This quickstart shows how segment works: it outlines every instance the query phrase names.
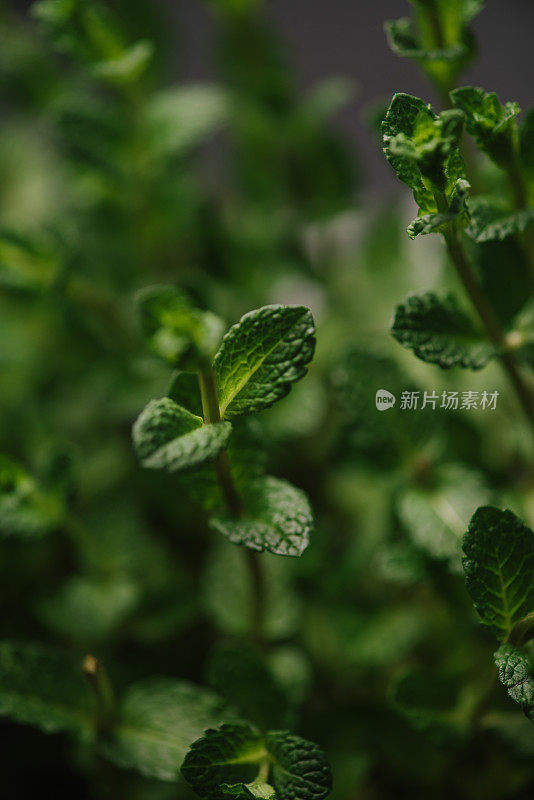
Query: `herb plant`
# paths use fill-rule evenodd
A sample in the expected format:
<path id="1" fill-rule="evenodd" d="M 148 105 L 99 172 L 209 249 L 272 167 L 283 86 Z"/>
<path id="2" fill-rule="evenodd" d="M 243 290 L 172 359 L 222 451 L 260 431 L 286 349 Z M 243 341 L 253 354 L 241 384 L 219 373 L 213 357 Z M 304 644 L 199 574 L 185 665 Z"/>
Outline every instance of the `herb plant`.
<path id="1" fill-rule="evenodd" d="M 0 6 L 0 103 L 7 122 L 0 133 L 0 593 L 3 609 L 0 642 L 0 724 L 3 795 L 23 800 L 49 789 L 82 800 L 224 800 L 229 797 L 289 800 L 456 797 L 466 800 L 527 800 L 534 787 L 534 544 L 533 111 L 466 83 L 464 72 L 488 44 L 474 39 L 482 1 L 411 0 L 412 17 L 385 24 L 393 52 L 412 60 L 428 80 L 434 103 L 396 92 L 381 127 L 385 157 L 418 206 L 405 237 L 406 192 L 384 194 L 374 205 L 354 154 L 331 119 L 352 97 L 350 80 L 332 77 L 304 91 L 267 5 L 255 0 L 205 2 L 214 75 L 210 82 L 176 82 L 181 66 L 172 26 L 157 4 L 140 0 L 36 0 L 25 15 Z"/>

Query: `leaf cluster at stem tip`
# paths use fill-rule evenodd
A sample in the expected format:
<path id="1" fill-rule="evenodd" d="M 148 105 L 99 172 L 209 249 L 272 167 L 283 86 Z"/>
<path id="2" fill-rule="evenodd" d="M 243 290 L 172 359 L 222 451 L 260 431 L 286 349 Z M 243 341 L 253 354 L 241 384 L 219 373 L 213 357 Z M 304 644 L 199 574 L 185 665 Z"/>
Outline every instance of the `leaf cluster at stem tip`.
<path id="1" fill-rule="evenodd" d="M 307 546 L 313 522 L 309 502 L 303 493 L 286 482 L 243 469 L 239 481 L 231 466 L 243 459 L 238 440 L 234 433 L 235 419 L 265 410 L 287 395 L 293 384 L 305 375 L 315 347 L 315 328 L 311 312 L 303 306 L 268 305 L 248 313 L 222 337 L 223 323 L 212 314 L 195 308 L 184 294 L 171 287 L 149 287 L 137 296 L 143 334 L 151 351 L 181 371 L 173 377 L 171 396 L 150 401 L 133 425 L 134 445 L 143 467 L 187 475 L 188 480 L 199 487 L 217 481 L 219 497 L 214 500 L 212 490 L 196 492 L 212 512 L 211 526 L 232 541 L 258 551 L 267 550 L 281 555 L 299 556 Z"/>

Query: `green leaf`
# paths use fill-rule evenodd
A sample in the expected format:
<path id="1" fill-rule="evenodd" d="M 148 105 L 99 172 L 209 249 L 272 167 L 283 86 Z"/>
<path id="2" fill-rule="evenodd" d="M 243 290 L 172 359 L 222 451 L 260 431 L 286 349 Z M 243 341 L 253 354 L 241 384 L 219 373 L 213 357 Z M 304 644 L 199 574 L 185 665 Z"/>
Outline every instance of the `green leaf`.
<path id="1" fill-rule="evenodd" d="M 391 48 L 397 55 L 415 60 L 431 79 L 442 91 L 446 91 L 456 80 L 457 75 L 468 66 L 476 51 L 474 37 L 467 26 L 471 19 L 479 12 L 483 5 L 482 0 L 412 0 L 414 8 L 414 20 L 403 18 L 385 23 L 386 34 Z"/>
<path id="2" fill-rule="evenodd" d="M 246 314 L 225 335 L 214 361 L 221 417 L 230 417 L 261 411 L 287 395 L 292 384 L 306 374 L 306 365 L 312 360 L 315 344 L 315 328 L 311 312 L 304 306 L 269 305 Z"/>
<path id="3" fill-rule="evenodd" d="M 179 371 L 173 374 L 167 394 L 169 398 L 195 415 L 199 417 L 203 416 L 202 402 L 199 384 L 198 373 Z"/>
<path id="4" fill-rule="evenodd" d="M 59 260 L 49 247 L 26 236 L 5 229 L 0 231 L 0 286 L 14 290 L 28 292 L 39 292 L 52 286 L 59 276 L 60 270 Z"/>
<path id="5" fill-rule="evenodd" d="M 322 800 L 330 793 L 332 786 L 332 777 L 330 767 L 325 755 L 317 745 L 292 734 L 281 731 L 269 732 L 266 737 L 266 746 L 273 763 L 273 781 L 277 796 L 281 800 Z"/>
<path id="6" fill-rule="evenodd" d="M 204 424 L 202 418 L 196 416 L 166 397 L 149 402 L 133 425 L 133 440 L 139 459 L 144 467 L 152 469 L 164 469 L 172 473 L 193 468 L 214 460 L 217 455 L 228 443 L 232 429 L 231 423 Z"/>
<path id="7" fill-rule="evenodd" d="M 205 610 L 219 631 L 236 636 L 248 636 L 254 624 L 253 595 L 254 590 L 250 573 L 241 552 L 224 538 L 218 537 L 213 541 L 213 548 L 208 558 L 202 586 Z M 284 639 L 293 636 L 299 628 L 301 613 L 300 599 L 294 591 L 292 576 L 293 562 L 265 552 L 260 561 L 259 567 L 261 571 L 264 588 L 264 610 L 262 622 L 262 636 L 268 640 Z"/>
<path id="8" fill-rule="evenodd" d="M 207 675 L 207 681 L 217 694 L 226 700 L 230 706 L 235 707 L 245 719 L 257 726 L 261 730 L 276 729 L 286 727 L 290 724 L 288 704 L 288 698 L 268 667 L 254 650 L 249 647 L 223 644 L 216 648 L 209 661 Z"/>
<path id="9" fill-rule="evenodd" d="M 408 234 L 412 239 L 421 234 L 424 235 L 434 232 L 445 232 L 447 223 L 456 222 L 457 226 L 465 227 L 469 223 L 470 217 L 466 202 L 469 193 L 470 185 L 465 179 L 458 179 L 450 194 L 449 201 L 449 211 L 433 214 L 427 214 L 417 217 L 409 226 L 407 230 Z"/>
<path id="10" fill-rule="evenodd" d="M 411 485 L 401 492 L 397 502 L 397 511 L 410 539 L 433 558 L 448 560 L 455 571 L 461 571 L 461 548 L 462 538 L 474 507 L 488 498 L 488 492 L 480 475 L 460 465 L 449 464 L 438 467 L 431 473 L 427 482 L 420 485 Z"/>
<path id="11" fill-rule="evenodd" d="M 406 674 L 396 683 L 392 697 L 393 704 L 398 711 L 411 722 L 413 726 L 427 733 L 439 742 L 454 741 L 466 733 L 468 719 L 464 713 L 464 704 L 459 681 L 453 677 L 418 670 Z"/>
<path id="12" fill-rule="evenodd" d="M 438 298 L 433 292 L 424 295 L 409 297 L 405 303 L 397 307 L 391 331 L 392 335 L 405 347 L 412 350 L 417 357 L 426 362 L 437 364 L 445 370 L 455 366 L 477 370 L 485 366 L 495 354 L 494 348 L 475 327 L 473 322 L 457 305 L 453 297 Z"/>
<path id="13" fill-rule="evenodd" d="M 112 633 L 125 621 L 135 608 L 139 601 L 139 589 L 133 581 L 118 577 L 113 580 L 92 580 L 85 577 L 77 576 L 68 580 L 59 592 L 39 605 L 39 616 L 54 631 L 72 641 L 80 643 L 87 647 L 104 639 Z"/>
<path id="14" fill-rule="evenodd" d="M 273 787 L 269 784 L 257 780 L 247 784 L 233 784 L 235 785 L 222 784 L 221 789 L 223 793 L 233 797 L 250 798 L 257 798 L 257 800 L 274 800 L 276 793 Z"/>
<path id="15" fill-rule="evenodd" d="M 118 721 L 112 739 L 102 744 L 101 748 L 104 755 L 119 766 L 136 770 L 147 777 L 167 781 L 175 781 L 179 774 L 180 765 L 191 742 L 200 736 L 205 728 L 215 725 L 231 717 L 221 700 L 210 691 L 189 683 L 163 678 L 152 678 L 135 683 L 128 688 L 120 705 Z"/>
<path id="16" fill-rule="evenodd" d="M 282 800 L 323 800 L 331 790 L 332 782 L 331 771 L 325 756 L 317 745 L 284 731 L 267 732 L 265 738 L 247 724 L 222 725 L 218 730 L 208 730 L 201 739 L 193 743 L 182 767 L 183 775 L 198 795 L 205 800 L 222 800 L 230 794 L 242 795 L 242 784 L 251 784 L 260 766 L 266 764 L 270 766 L 276 796 Z"/>
<path id="17" fill-rule="evenodd" d="M 243 500 L 246 511 L 242 517 L 233 517 L 226 513 L 220 513 L 211 517 L 210 526 L 236 544 L 243 545 L 257 551 L 267 550 L 278 555 L 293 556 L 300 556 L 308 546 L 313 525 L 313 517 L 309 502 L 305 494 L 287 482 L 270 476 L 266 476 L 251 482 L 243 489 Z"/>
<path id="18" fill-rule="evenodd" d="M 65 732 L 86 739 L 92 735 L 92 710 L 91 699 L 81 672 L 81 664 L 74 663 L 68 654 L 41 645 L 2 641 L 0 645 L 0 715 L 6 716 L 19 723 L 32 725 L 47 733 Z"/>
<path id="19" fill-rule="evenodd" d="M 115 84 L 123 84 L 132 83 L 138 80 L 146 70 L 153 56 L 154 48 L 151 42 L 142 40 L 110 57 L 95 63 L 91 74 L 104 81 Z"/>
<path id="20" fill-rule="evenodd" d="M 32 6 L 32 13 L 41 23 L 57 50 L 87 64 L 91 75 L 112 84 L 123 84 L 137 81 L 145 71 L 152 56 L 153 48 L 149 42 L 141 41 L 128 46 L 125 42 L 113 16 L 106 6 L 93 0 L 41 0 Z"/>
<path id="21" fill-rule="evenodd" d="M 509 696 L 520 705 L 527 718 L 534 722 L 534 668 L 528 655 L 520 649 L 510 644 L 503 644 L 495 654 L 495 662 L 498 669 L 500 682 L 507 688 Z"/>
<path id="22" fill-rule="evenodd" d="M 256 776 L 259 766 L 267 757 L 267 753 L 262 735 L 248 724 L 225 724 L 216 729 L 207 729 L 204 735 L 192 744 L 182 766 L 182 774 L 193 789 L 203 800 L 223 800 L 230 793 L 228 787 L 243 784 L 250 784 Z"/>
<path id="23" fill-rule="evenodd" d="M 21 467 L 6 456 L 0 455 L 0 537 L 14 537 L 28 539 L 38 538 L 46 534 L 60 523 L 64 510 L 59 497 L 52 494 L 45 493 L 33 478 Z"/>
<path id="24" fill-rule="evenodd" d="M 515 146 L 514 137 L 516 136 L 515 119 L 520 112 L 520 106 L 514 102 L 508 102 L 503 106 L 495 93 L 486 93 L 482 88 L 468 87 L 462 87 L 451 91 L 450 96 L 454 106 L 464 114 L 466 129 L 474 138 L 479 148 L 489 156 L 497 165 L 506 168 L 515 161 Z"/>
<path id="25" fill-rule="evenodd" d="M 231 105 L 228 93 L 220 87 L 213 85 L 192 84 L 166 89 L 157 93 L 149 99 L 145 114 L 145 123 L 154 153 L 167 157 L 184 154 L 194 147 L 203 143 L 207 137 L 220 129 L 230 119 Z"/>
<path id="26" fill-rule="evenodd" d="M 438 116 L 418 98 L 402 93 L 394 95 L 382 126 L 384 153 L 400 179 L 412 188 L 415 199 L 423 213 L 438 211 L 433 192 L 444 192 L 450 204 L 458 179 L 465 179 L 465 168 L 459 152 L 463 120 L 461 112 L 453 110 L 444 111 Z"/>
<path id="27" fill-rule="evenodd" d="M 463 561 L 467 588 L 483 625 L 487 627 L 502 641 L 506 640 L 516 623 L 534 609 L 534 583 L 532 576 L 534 569 L 534 533 L 517 517 L 509 510 L 505 511 L 489 506 L 479 508 L 473 516 L 463 542 L 465 557 Z"/>
<path id="28" fill-rule="evenodd" d="M 466 233 L 477 243 L 481 243 L 496 240 L 501 241 L 510 236 L 523 233 L 534 220 L 534 207 L 517 211 L 510 211 L 501 203 L 491 198 L 484 198 L 478 197 L 470 201 L 469 208 L 471 218 L 470 223 L 466 229 Z"/>
<path id="29" fill-rule="evenodd" d="M 137 294 L 136 301 L 139 310 L 142 332 L 152 352 L 177 368 L 189 370 L 198 370 L 210 362 L 219 344 L 223 331 L 223 323 L 215 314 L 194 308 L 187 297 L 180 290 L 167 286 L 152 286 L 144 289 Z"/>
<path id="30" fill-rule="evenodd" d="M 517 327 L 517 316 L 525 306 L 532 293 L 532 280 L 526 250 L 515 237 L 509 237 L 502 241 L 495 240 L 479 243 L 472 251 L 472 259 L 484 291 L 501 321 L 503 327 L 506 331 L 512 326 Z M 503 280 L 506 280 L 506 291 L 503 291 Z M 527 328 L 531 326 L 527 321 Z"/>

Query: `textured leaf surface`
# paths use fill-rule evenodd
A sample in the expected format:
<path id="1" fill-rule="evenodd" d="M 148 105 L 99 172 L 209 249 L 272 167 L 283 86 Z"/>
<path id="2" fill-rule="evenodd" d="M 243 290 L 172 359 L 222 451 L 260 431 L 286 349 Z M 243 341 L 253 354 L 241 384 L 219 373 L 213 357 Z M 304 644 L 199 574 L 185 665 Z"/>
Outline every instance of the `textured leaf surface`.
<path id="1" fill-rule="evenodd" d="M 276 731 L 266 735 L 266 745 L 273 762 L 273 780 L 277 795 L 282 800 L 322 800 L 330 793 L 332 786 L 332 777 L 329 764 L 323 752 L 316 744 L 289 733 Z"/>
<path id="2" fill-rule="evenodd" d="M 235 544 L 241 544 L 258 551 L 267 550 L 278 555 L 293 556 L 300 556 L 308 546 L 313 525 L 313 518 L 309 501 L 304 493 L 287 482 L 267 475 L 250 483 L 242 493 L 246 511 L 240 519 L 224 514 L 214 515 L 209 522 L 213 528 L 224 535 Z"/>
<path id="3" fill-rule="evenodd" d="M 292 384 L 306 374 L 306 365 L 312 360 L 315 344 L 315 328 L 311 312 L 303 306 L 270 305 L 248 313 L 228 331 L 214 360 L 221 416 L 229 417 L 256 412 L 268 407 L 289 393 Z"/>
<path id="4" fill-rule="evenodd" d="M 34 725 L 46 733 L 67 732 L 84 738 L 91 736 L 92 720 L 91 699 L 81 671 L 81 664 L 73 663 L 69 655 L 40 645 L 2 641 L 0 645 L 0 715 L 6 716 L 20 723 Z"/>
<path id="5" fill-rule="evenodd" d="M 203 736 L 192 744 L 182 766 L 182 774 L 197 794 L 204 800 L 221 800 L 229 795 L 229 787 L 241 784 L 249 784 L 256 776 L 260 762 L 266 758 L 267 754 L 262 735 L 247 724 L 221 725 L 218 729 L 207 729 Z"/>
<path id="6" fill-rule="evenodd" d="M 476 198 L 469 203 L 471 219 L 466 232 L 475 242 L 480 243 L 496 240 L 501 241 L 512 235 L 524 232 L 534 219 L 534 208 L 511 212 L 494 200 L 483 198 Z"/>
<path id="7" fill-rule="evenodd" d="M 459 152 L 459 146 L 463 122 L 462 115 L 454 110 L 444 111 L 438 116 L 418 98 L 403 93 L 394 95 L 382 126 L 384 153 L 400 179 L 413 189 L 415 199 L 423 213 L 434 213 L 438 211 L 433 191 L 444 192 L 449 202 L 452 202 L 457 181 L 465 178 L 465 168 Z"/>
<path id="8" fill-rule="evenodd" d="M 204 425 L 203 420 L 175 403 L 169 397 L 150 401 L 136 421 L 133 428 L 133 440 L 139 458 L 143 466 L 152 469 L 165 469 L 170 472 L 174 472 L 199 466 L 214 459 L 227 444 L 233 427 L 227 422 Z"/>
<path id="9" fill-rule="evenodd" d="M 210 691 L 192 684 L 161 678 L 154 678 L 139 682 L 129 687 L 120 706 L 119 718 L 113 739 L 102 746 L 105 755 L 120 766 L 137 770 L 145 776 L 173 782 L 178 777 L 181 763 L 190 744 L 201 735 L 204 729 L 217 724 L 229 718 L 228 713 L 220 699 Z"/>
<path id="10" fill-rule="evenodd" d="M 413 191 L 417 203 L 424 210 L 431 209 L 435 212 L 433 197 L 424 184 L 417 164 L 415 160 L 394 152 L 391 147 L 391 143 L 400 133 L 409 139 L 413 136 L 417 120 L 421 117 L 426 118 L 431 122 L 435 119 L 435 115 L 421 99 L 403 93 L 399 93 L 394 95 L 382 125 L 382 130 L 385 156 L 397 174 L 400 180 L 407 184 Z"/>
<path id="11" fill-rule="evenodd" d="M 271 762 L 272 780 L 276 794 L 282 800 L 322 800 L 330 791 L 332 784 L 331 771 L 324 753 L 313 743 L 283 731 L 277 731 L 266 734 L 265 738 L 248 725 L 222 725 L 218 730 L 207 730 L 203 737 L 192 745 L 182 767 L 183 774 L 194 790 L 205 800 L 219 800 L 229 794 L 241 795 L 243 784 L 250 784 L 261 763 L 267 761 Z"/>
<path id="12" fill-rule="evenodd" d="M 40 537 L 48 532 L 60 521 L 62 514 L 62 506 L 58 497 L 44 492 L 33 478 L 24 469 L 7 457 L 0 455 L 0 537 L 12 537 L 32 539 Z"/>
<path id="13" fill-rule="evenodd" d="M 223 331 L 223 322 L 213 314 L 193 307 L 186 295 L 174 287 L 168 286 L 151 286 L 140 291 L 136 298 L 140 316 L 142 332 L 151 350 L 161 358 L 176 367 L 195 370 L 211 360 L 220 341 Z"/>
<path id="14" fill-rule="evenodd" d="M 465 117 L 466 130 L 475 138 L 478 146 L 482 150 L 500 166 L 505 166 L 510 163 L 513 158 L 513 152 L 512 135 L 515 118 L 520 111 L 519 105 L 514 102 L 508 102 L 503 106 L 495 93 L 486 93 L 483 89 L 476 87 L 462 87 L 452 91 L 450 95 L 454 106 L 462 111 Z"/>
<path id="15" fill-rule="evenodd" d="M 448 223 L 455 222 L 457 226 L 464 227 L 469 223 L 470 215 L 466 205 L 466 201 L 469 193 L 470 185 L 466 180 L 459 178 L 451 191 L 449 199 L 449 208 L 448 212 L 429 214 L 425 214 L 418 217 L 408 226 L 407 232 L 410 238 L 414 238 L 418 235 L 425 235 L 435 232 L 444 232 Z"/>
<path id="16" fill-rule="evenodd" d="M 498 669 L 500 682 L 507 688 L 509 696 L 520 706 L 527 717 L 534 723 L 534 668 L 528 655 L 520 649 L 510 644 L 503 644 L 495 654 L 495 662 Z"/>
<path id="17" fill-rule="evenodd" d="M 472 519 L 463 542 L 465 557 L 463 561 L 467 587 L 483 625 L 491 629 L 500 640 L 505 640 L 509 635 L 515 623 L 534 609 L 534 533 L 517 517 L 510 510 L 502 511 L 493 507 L 487 506 L 478 509 Z"/>
<path id="18" fill-rule="evenodd" d="M 464 312 L 459 309 L 451 296 L 440 300 L 433 292 L 420 296 L 412 296 L 403 304 L 397 307 L 391 333 L 403 346 L 412 350 L 417 357 L 424 361 L 436 364 L 445 369 L 458 366 L 477 370 L 485 366 L 494 353 L 494 348 L 484 338 Z"/>

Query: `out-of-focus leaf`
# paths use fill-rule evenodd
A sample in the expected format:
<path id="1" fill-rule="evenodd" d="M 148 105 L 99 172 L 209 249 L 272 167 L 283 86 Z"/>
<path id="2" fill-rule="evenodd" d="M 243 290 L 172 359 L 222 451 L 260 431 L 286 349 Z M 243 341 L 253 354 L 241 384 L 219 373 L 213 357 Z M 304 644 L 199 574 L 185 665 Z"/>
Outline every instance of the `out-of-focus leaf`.
<path id="1" fill-rule="evenodd" d="M 398 513 L 410 539 L 420 548 L 434 558 L 448 560 L 455 571 L 461 571 L 461 550 L 462 538 L 474 507 L 479 503 L 489 499 L 488 492 L 480 475 L 460 465 L 446 465 L 437 469 L 436 474 L 430 477 L 428 485 L 410 486 L 402 491 L 397 501 Z"/>
<path id="2" fill-rule="evenodd" d="M 466 733 L 468 718 L 465 713 L 468 709 L 468 704 L 461 696 L 461 685 L 458 679 L 452 678 L 439 674 L 418 671 L 406 674 L 395 685 L 392 700 L 394 707 L 417 728 L 427 733 L 439 741 L 458 740 Z"/>
<path id="3" fill-rule="evenodd" d="M 258 726 L 262 730 L 286 728 L 290 725 L 288 698 L 266 664 L 254 650 L 243 646 L 221 645 L 213 653 L 209 661 L 207 676 L 208 682 L 215 692 L 239 711 L 243 718 Z"/>
<path id="4" fill-rule="evenodd" d="M 60 266 L 58 256 L 48 249 L 29 238 L 8 230 L 1 230 L 0 235 L 0 286 L 10 289 L 33 292 L 38 292 L 50 288 L 59 275 Z"/>
<path id="5" fill-rule="evenodd" d="M 209 615 L 219 629 L 225 633 L 241 636 L 245 636 L 251 631 L 253 624 L 253 589 L 249 570 L 245 560 L 245 553 L 224 540 L 217 539 L 207 563 L 203 581 L 204 604 Z M 264 586 L 264 610 L 262 635 L 269 639 L 282 639 L 294 634 L 299 625 L 301 606 L 299 599 L 292 590 L 290 576 L 291 563 L 265 552 L 260 560 Z"/>
<path id="6" fill-rule="evenodd" d="M 534 219 L 534 208 L 515 211 L 511 211 L 502 204 L 490 198 L 479 198 L 470 201 L 469 208 L 471 218 L 470 223 L 466 230 L 467 234 L 477 243 L 486 242 L 496 240 L 501 241 L 510 236 L 524 232 Z"/>
<path id="7" fill-rule="evenodd" d="M 41 537 L 57 526 L 63 517 L 64 510 L 60 497 L 54 494 L 45 492 L 29 474 L 20 466 L 5 456 L 0 455 L 0 537 L 13 537 L 25 539 L 32 539 Z"/>
<path id="8" fill-rule="evenodd" d="M 230 119 L 232 107 L 228 93 L 220 87 L 213 85 L 193 84 L 176 88 L 166 89 L 156 94 L 151 98 L 145 111 L 147 131 L 153 145 L 154 152 L 159 153 L 163 156 L 183 155 L 190 149 L 201 144 L 210 136 L 222 128 Z"/>
<path id="9" fill-rule="evenodd" d="M 139 600 L 139 590 L 135 584 L 125 579 L 105 582 L 92 580 L 84 577 L 72 577 L 55 596 L 41 603 L 39 615 L 54 631 L 72 641 L 79 642 L 87 647 L 104 639 L 115 631 L 127 618 L 135 608 Z"/>
<path id="10" fill-rule="evenodd" d="M 144 289 L 138 293 L 136 300 L 140 315 L 142 332 L 151 350 L 157 355 L 177 368 L 191 370 L 200 369 L 210 363 L 223 333 L 223 323 L 216 315 L 193 307 L 187 297 L 179 290 L 170 286 L 152 286 Z"/>
<path id="11" fill-rule="evenodd" d="M 89 739 L 92 729 L 92 707 L 90 697 L 82 676 L 81 665 L 76 666 L 69 655 L 41 645 L 2 641 L 0 645 L 0 715 L 6 716 L 20 723 L 36 726 L 46 733 L 66 732 L 82 739 Z"/>
<path id="12" fill-rule="evenodd" d="M 485 338 L 482 332 L 478 331 L 471 319 L 459 308 L 453 297 L 439 298 L 432 292 L 421 296 L 411 296 L 405 303 L 397 307 L 391 333 L 402 345 L 412 350 L 417 357 L 426 362 L 437 364 L 445 370 L 455 366 L 477 370 L 485 366 L 495 353 L 495 348 Z"/>
<path id="13" fill-rule="evenodd" d="M 200 736 L 203 730 L 229 718 L 228 713 L 220 699 L 210 691 L 189 683 L 163 678 L 154 678 L 138 682 L 128 688 L 120 704 L 118 721 L 112 738 L 101 746 L 104 755 L 118 765 L 136 770 L 147 777 L 173 782 L 179 776 L 180 765 L 191 742 Z"/>

